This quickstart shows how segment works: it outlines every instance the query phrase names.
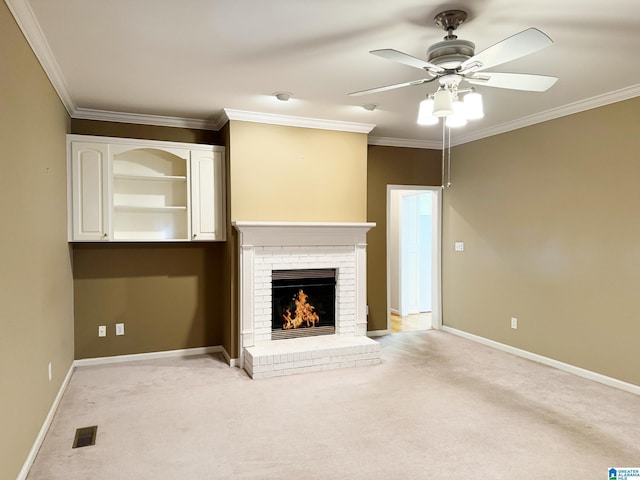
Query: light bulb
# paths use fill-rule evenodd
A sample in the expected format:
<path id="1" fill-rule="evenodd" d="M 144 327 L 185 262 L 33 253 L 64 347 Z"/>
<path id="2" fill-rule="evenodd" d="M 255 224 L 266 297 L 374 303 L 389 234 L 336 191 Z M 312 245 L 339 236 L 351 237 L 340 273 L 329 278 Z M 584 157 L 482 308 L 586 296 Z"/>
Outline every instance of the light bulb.
<path id="1" fill-rule="evenodd" d="M 484 117 L 483 104 L 482 97 L 478 92 L 472 92 L 465 95 L 464 99 L 465 115 L 468 120 L 472 120 L 479 119 Z"/>
<path id="2" fill-rule="evenodd" d="M 461 127 L 466 125 L 467 121 L 465 115 L 465 110 L 464 105 L 461 101 L 457 100 L 453 103 L 453 114 L 446 118 L 446 127 Z"/>
<path id="3" fill-rule="evenodd" d="M 433 109 L 434 101 L 429 95 L 426 99 L 421 101 L 419 105 L 419 111 L 418 113 L 417 124 L 425 126 L 429 125 L 433 125 L 438 123 L 439 119 L 433 115 Z"/>

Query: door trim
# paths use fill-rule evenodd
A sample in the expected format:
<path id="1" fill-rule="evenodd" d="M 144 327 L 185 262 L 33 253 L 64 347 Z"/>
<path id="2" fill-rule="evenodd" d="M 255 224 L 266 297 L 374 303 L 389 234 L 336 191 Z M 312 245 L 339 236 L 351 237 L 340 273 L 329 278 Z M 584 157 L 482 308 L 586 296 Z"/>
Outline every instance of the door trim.
<path id="1" fill-rule="evenodd" d="M 442 298 L 441 275 L 442 265 L 442 186 L 436 186 L 404 185 L 387 185 L 386 206 L 386 284 L 387 306 L 387 332 L 391 333 L 391 294 L 390 281 L 391 259 L 389 249 L 390 242 L 391 206 L 391 192 L 395 190 L 412 190 L 418 193 L 426 191 L 432 192 L 433 209 L 432 228 L 432 323 L 433 329 L 440 329 L 442 326 Z"/>

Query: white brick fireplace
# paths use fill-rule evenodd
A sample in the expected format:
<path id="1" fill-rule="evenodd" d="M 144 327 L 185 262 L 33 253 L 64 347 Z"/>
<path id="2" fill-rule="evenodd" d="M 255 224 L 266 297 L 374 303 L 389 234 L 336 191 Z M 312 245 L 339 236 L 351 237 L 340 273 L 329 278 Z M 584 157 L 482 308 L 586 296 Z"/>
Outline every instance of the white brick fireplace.
<path id="1" fill-rule="evenodd" d="M 233 222 L 239 233 L 240 279 L 240 362 L 253 379 L 337 368 L 379 363 L 379 344 L 367 337 L 366 300 L 366 233 L 375 223 Z M 278 340 L 272 340 L 272 271 L 293 269 L 336 269 L 335 312 L 335 334 Z"/>

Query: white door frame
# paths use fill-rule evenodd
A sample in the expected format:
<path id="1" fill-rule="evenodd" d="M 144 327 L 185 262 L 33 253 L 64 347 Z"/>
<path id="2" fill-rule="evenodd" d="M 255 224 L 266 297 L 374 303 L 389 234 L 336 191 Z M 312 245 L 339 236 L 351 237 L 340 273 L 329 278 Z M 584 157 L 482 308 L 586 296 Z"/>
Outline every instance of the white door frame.
<path id="1" fill-rule="evenodd" d="M 389 250 L 390 240 L 391 202 L 391 192 L 394 190 L 412 190 L 419 194 L 422 191 L 428 191 L 432 192 L 433 211 L 432 220 L 432 287 L 431 291 L 432 299 L 432 325 L 434 329 L 440 329 L 442 325 L 441 269 L 442 247 L 442 186 L 391 185 L 387 185 L 386 206 L 386 238 L 387 246 L 386 250 L 387 264 L 386 284 L 387 286 L 387 331 L 391 332 L 391 303 L 390 274 L 391 258 Z"/>

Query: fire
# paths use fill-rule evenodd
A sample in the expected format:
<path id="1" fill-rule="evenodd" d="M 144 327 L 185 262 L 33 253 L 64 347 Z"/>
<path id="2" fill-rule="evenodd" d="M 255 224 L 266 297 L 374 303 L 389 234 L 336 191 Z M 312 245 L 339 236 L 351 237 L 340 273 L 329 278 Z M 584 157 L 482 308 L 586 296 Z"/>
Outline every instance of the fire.
<path id="1" fill-rule="evenodd" d="M 318 325 L 320 319 L 313 306 L 307 302 L 308 294 L 307 296 L 301 288 L 298 293 L 294 298 L 295 302 L 295 315 L 292 319 L 290 309 L 287 309 L 283 318 L 283 329 L 292 329 L 299 328 L 303 326 L 308 327 L 313 327 Z"/>

